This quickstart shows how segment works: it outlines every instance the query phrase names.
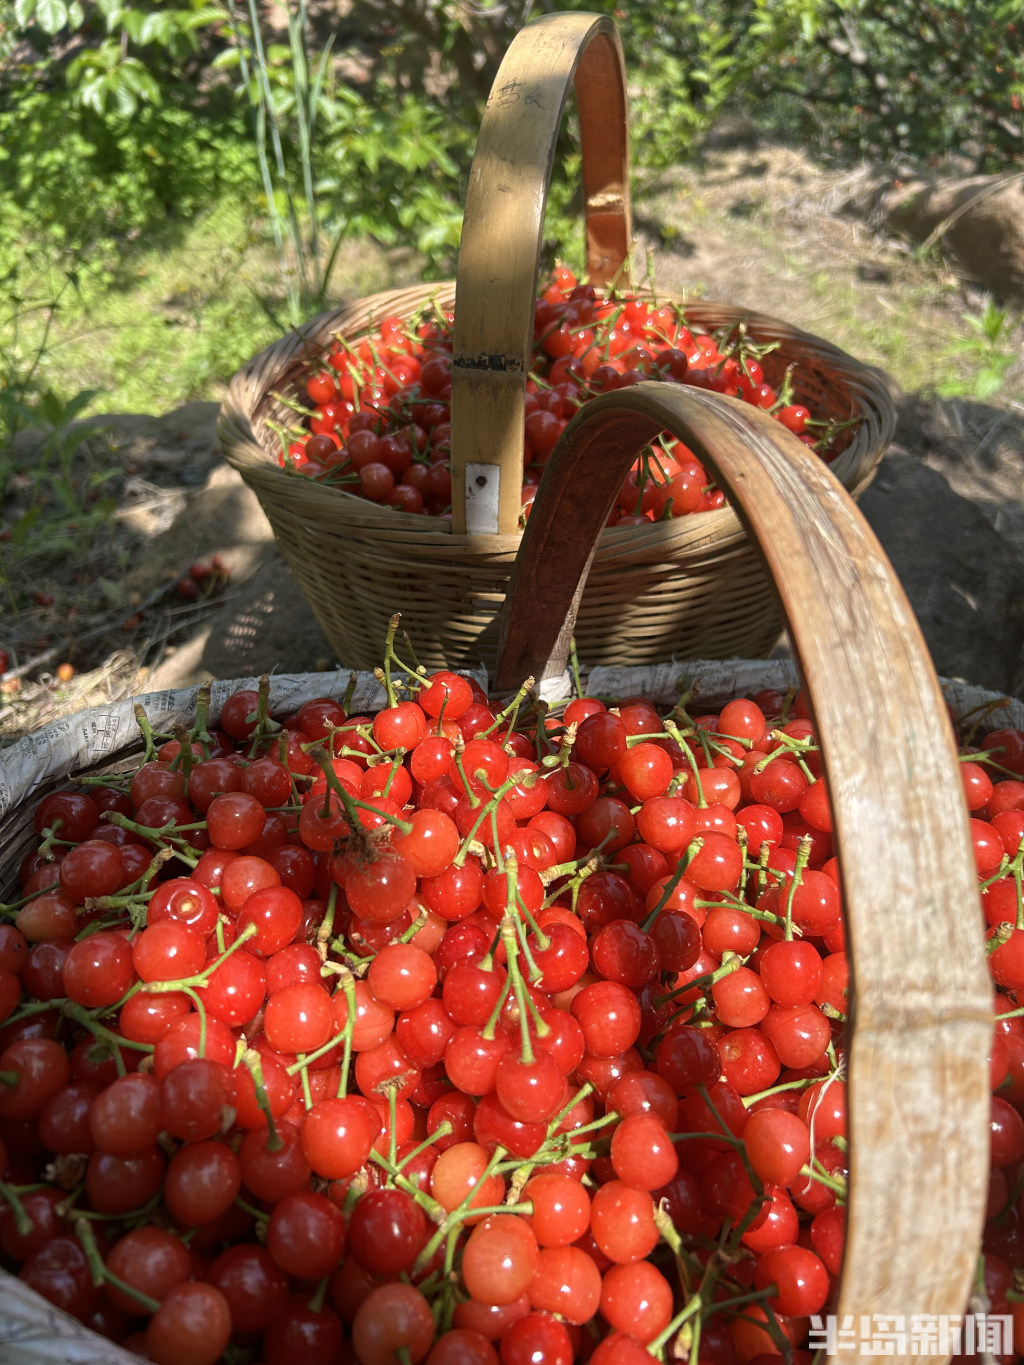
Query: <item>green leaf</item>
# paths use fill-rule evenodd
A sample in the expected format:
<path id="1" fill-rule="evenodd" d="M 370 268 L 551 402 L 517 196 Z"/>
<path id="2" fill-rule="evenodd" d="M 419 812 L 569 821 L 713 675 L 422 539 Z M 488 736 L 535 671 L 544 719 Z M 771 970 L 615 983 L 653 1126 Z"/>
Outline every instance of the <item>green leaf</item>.
<path id="1" fill-rule="evenodd" d="M 96 581 L 97 586 L 104 598 L 110 606 L 118 609 L 127 603 L 127 598 L 124 588 L 116 582 L 101 576 Z"/>
<path id="2" fill-rule="evenodd" d="M 14 16 L 16 24 L 22 27 L 27 27 L 31 21 L 37 6 L 38 0 L 15 0 L 14 9 Z"/>
<path id="3" fill-rule="evenodd" d="M 997 307 L 991 300 L 987 306 L 982 319 L 982 328 L 987 339 L 993 346 L 999 341 L 1004 332 L 1010 329 L 1010 316 L 1008 310 Z"/>
<path id="4" fill-rule="evenodd" d="M 81 391 L 70 399 L 64 406 L 62 424 L 66 425 L 71 422 L 92 403 L 93 399 L 102 391 L 98 389 L 89 389 Z"/>
<path id="5" fill-rule="evenodd" d="M 43 30 L 52 36 L 65 27 L 68 21 L 68 7 L 64 0 L 38 0 L 35 10 L 35 19 Z"/>
<path id="6" fill-rule="evenodd" d="M 129 84 L 122 82 L 117 84 L 113 92 L 116 100 L 118 111 L 126 117 L 134 115 L 138 107 L 138 101 L 131 89 Z"/>
<path id="7" fill-rule="evenodd" d="M 55 428 L 63 424 L 65 408 L 58 395 L 48 387 L 41 396 L 39 403 L 39 413 L 48 425 Z"/>
<path id="8" fill-rule="evenodd" d="M 225 17 L 223 10 L 215 5 L 207 5 L 186 16 L 181 20 L 182 26 L 193 29 L 222 21 Z"/>
<path id="9" fill-rule="evenodd" d="M 103 113 L 105 104 L 102 79 L 95 78 L 82 87 L 78 95 L 79 102 L 86 107 L 91 109 L 101 117 Z"/>
<path id="10" fill-rule="evenodd" d="M 129 8 L 125 12 L 122 18 L 122 27 L 133 42 L 138 42 L 142 27 L 148 17 L 137 10 Z"/>
<path id="11" fill-rule="evenodd" d="M 12 529 L 12 540 L 14 544 L 19 545 L 24 543 L 33 527 L 43 512 L 40 507 L 36 506 L 31 508 L 19 518 Z"/>
<path id="12" fill-rule="evenodd" d="M 1003 385 L 1003 375 L 991 370 L 981 371 L 976 379 L 974 389 L 974 397 L 980 400 L 984 400 L 993 396 Z"/>
<path id="13" fill-rule="evenodd" d="M 36 426 L 38 421 L 38 415 L 36 410 L 8 393 L 0 392 L 0 399 L 8 421 L 12 421 L 16 418 L 28 426 Z"/>
<path id="14" fill-rule="evenodd" d="M 173 39 L 175 28 L 172 16 L 165 13 L 151 13 L 143 17 L 143 21 L 140 26 L 137 40 L 141 46 L 153 42 L 158 42 L 165 46 L 169 46 Z"/>

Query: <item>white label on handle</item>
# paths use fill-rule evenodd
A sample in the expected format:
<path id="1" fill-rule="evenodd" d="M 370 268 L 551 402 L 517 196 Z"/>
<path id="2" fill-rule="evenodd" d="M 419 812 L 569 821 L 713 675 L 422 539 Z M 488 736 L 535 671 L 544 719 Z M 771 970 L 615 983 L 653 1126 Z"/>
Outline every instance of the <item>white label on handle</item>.
<path id="1" fill-rule="evenodd" d="M 469 535 L 492 535 L 498 533 L 498 512 L 501 469 L 498 465 L 483 463 L 466 463 L 466 528 Z"/>

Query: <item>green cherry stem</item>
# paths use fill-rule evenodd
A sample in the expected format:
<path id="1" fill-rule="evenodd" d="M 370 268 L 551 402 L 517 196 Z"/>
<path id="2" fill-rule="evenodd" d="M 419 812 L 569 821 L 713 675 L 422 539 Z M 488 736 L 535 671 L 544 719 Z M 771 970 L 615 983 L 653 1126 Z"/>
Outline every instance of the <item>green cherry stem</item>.
<path id="1" fill-rule="evenodd" d="M 207 821 L 199 821 L 181 825 L 171 821 L 160 827 L 145 827 L 119 812 L 107 810 L 101 816 L 106 822 L 116 825 L 145 839 L 170 846 L 179 854 L 183 848 L 191 850 L 192 846 L 187 839 L 175 837 L 172 831 L 197 832 L 207 830 Z"/>
<path id="2" fill-rule="evenodd" d="M 697 795 L 696 805 L 700 808 L 706 808 L 708 804 L 703 788 L 700 774 L 701 770 L 685 735 L 670 721 L 664 721 L 665 729 L 670 738 L 676 741 L 689 768 L 693 779 Z M 670 786 L 672 795 L 676 793 L 685 780 L 680 773 Z M 695 730 L 696 736 L 700 737 L 701 732 Z"/>
<path id="3" fill-rule="evenodd" d="M 101 1288 L 104 1283 L 109 1283 L 134 1300 L 151 1313 L 155 1313 L 160 1308 L 160 1302 L 131 1285 L 109 1270 L 104 1262 L 89 1220 L 83 1217 L 75 1220 L 74 1229 L 77 1238 L 85 1254 L 94 1285 Z"/>
<path id="4" fill-rule="evenodd" d="M 254 1048 L 247 1048 L 243 1054 L 242 1061 L 252 1077 L 257 1105 L 266 1120 L 268 1130 L 267 1151 L 274 1152 L 281 1150 L 284 1145 L 283 1140 L 277 1131 L 271 1107 L 269 1096 L 264 1083 L 261 1056 Z"/>
<path id="5" fill-rule="evenodd" d="M 55 881 L 40 891 L 33 892 L 31 896 L 27 896 L 9 903 L 0 903 L 0 914 L 11 915 L 16 915 L 19 910 L 31 900 L 33 900 L 38 896 L 52 891 L 59 890 L 60 885 L 59 881 Z"/>
<path id="6" fill-rule="evenodd" d="M 698 835 L 691 841 L 665 886 L 660 898 L 640 926 L 645 933 L 649 933 L 658 917 L 667 905 L 675 888 L 683 878 L 692 860 L 704 845 L 703 838 Z"/>
<path id="7" fill-rule="evenodd" d="M 144 982 L 140 981 L 135 983 L 118 1003 L 118 1007 L 124 1004 L 129 997 L 141 991 L 147 993 L 170 993 L 200 989 L 206 985 L 212 976 L 232 954 L 238 951 L 259 932 L 255 923 L 249 923 L 235 941 L 231 944 L 201 971 L 189 977 L 172 980 Z"/>
<path id="8" fill-rule="evenodd" d="M 317 930 L 315 944 L 322 959 L 326 959 L 327 945 L 333 932 L 336 912 L 338 892 L 338 884 L 332 880 L 324 916 Z"/>
<path id="9" fill-rule="evenodd" d="M 341 801 L 344 807 L 354 834 L 365 837 L 367 832 L 359 819 L 358 810 L 364 810 L 377 816 L 404 834 L 410 834 L 414 828 L 411 823 L 376 807 L 373 804 L 352 796 L 337 777 L 329 758 L 322 745 L 314 747 L 308 752 L 321 768 L 328 787 Z"/>
<path id="10" fill-rule="evenodd" d="M 342 1098 L 347 1095 L 348 1080 L 351 1061 L 353 1032 L 358 1011 L 358 1004 L 355 992 L 355 979 L 351 971 L 342 967 L 337 973 L 341 988 L 344 992 L 347 1008 L 345 1029 L 343 1031 L 343 1055 L 341 1064 L 337 1097 Z"/>
<path id="11" fill-rule="evenodd" d="M 196 713 L 190 733 L 191 740 L 199 744 L 205 756 L 209 757 L 212 750 L 213 740 L 208 729 L 208 721 L 212 690 L 212 684 L 204 683 L 199 688 L 196 699 Z"/>
<path id="12" fill-rule="evenodd" d="M 481 1031 L 482 1037 L 489 1041 L 494 1039 L 499 1019 L 510 994 L 513 989 L 511 974 L 507 974 L 501 991 L 491 1013 Z"/>
<path id="13" fill-rule="evenodd" d="M 501 866 L 504 861 L 496 826 L 496 814 L 499 803 L 521 780 L 518 774 L 513 775 L 495 789 L 486 788 L 490 793 L 489 799 L 485 800 L 472 788 L 464 770 L 461 752 L 456 745 L 455 760 L 466 793 L 476 812 L 473 824 L 452 860 L 453 866 L 462 867 L 484 821 L 490 818 L 492 825 L 492 845 L 496 860 Z M 483 771 L 479 770 L 474 776 L 477 783 L 486 787 Z"/>
<path id="14" fill-rule="evenodd" d="M 249 739 L 249 747 L 248 756 L 250 760 L 254 759 L 267 740 L 278 734 L 282 729 L 281 725 L 269 716 L 269 699 L 270 679 L 268 674 L 264 674 L 259 678 L 256 710 L 246 718 L 247 722 L 254 721 L 255 727 Z"/>
<path id="15" fill-rule="evenodd" d="M 491 1155 L 483 1172 L 458 1205 L 447 1214 L 419 1254 L 413 1268 L 413 1274 L 421 1273 L 433 1258 L 441 1244 L 452 1233 L 456 1232 L 468 1213 L 476 1214 L 477 1209 L 470 1207 L 473 1197 L 481 1186 L 494 1172 L 507 1155 L 506 1149 L 498 1145 Z"/>
<path id="16" fill-rule="evenodd" d="M 817 1169 L 815 1163 L 803 1165 L 800 1172 L 805 1178 L 812 1179 L 822 1184 L 844 1200 L 848 1193 L 845 1181 L 829 1175 L 825 1170 Z"/>
<path id="17" fill-rule="evenodd" d="M 385 643 L 385 661 L 383 669 L 375 669 L 374 674 L 384 687 L 389 707 L 393 708 L 397 703 L 396 691 L 391 676 L 391 666 L 394 659 L 394 641 L 402 614 L 395 612 L 389 620 Z"/>
<path id="18" fill-rule="evenodd" d="M 408 1153 L 394 1168 L 398 1171 L 403 1171 L 420 1154 L 442 1138 L 452 1133 L 454 1129 L 450 1120 L 444 1119 L 432 1133 Z"/>
<path id="19" fill-rule="evenodd" d="M 178 752 L 174 757 L 169 766 L 169 770 L 182 772 L 187 780 L 191 775 L 194 760 L 194 756 L 191 746 L 191 735 L 185 726 L 175 726 L 173 733 L 179 747 Z"/>
<path id="20" fill-rule="evenodd" d="M 416 1201 L 435 1225 L 440 1226 L 448 1216 L 446 1209 L 406 1176 L 403 1169 L 409 1157 L 399 1164 L 392 1163 L 389 1158 L 375 1149 L 371 1149 L 370 1158 L 384 1169 L 396 1188 L 400 1189 Z M 443 1135 L 439 1130 L 416 1150 L 421 1150 Z M 450 1123 L 446 1120 L 448 1124 L 447 1132 L 452 1131 Z"/>
<path id="21" fill-rule="evenodd" d="M 265 1209 L 261 1209 L 245 1200 L 240 1196 L 236 1196 L 233 1202 L 235 1205 L 251 1216 L 261 1225 L 265 1225 L 269 1219 L 269 1214 Z"/>
<path id="22" fill-rule="evenodd" d="M 800 1079 L 781 1083 L 766 1089 L 760 1092 L 742 1097 L 742 1102 L 745 1108 L 749 1108 L 762 1099 L 791 1090 L 802 1090 L 808 1088 L 821 1077 L 806 1077 Z"/>
<path id="23" fill-rule="evenodd" d="M 121 1047 L 152 1054 L 155 1045 L 129 1039 L 102 1024 L 96 1016 L 84 1007 L 68 1000 L 61 1005 L 61 1012 L 66 1016 L 73 1019 L 80 1024 L 97 1038 L 111 1045 L 120 1074 L 126 1074 L 119 1069 L 124 1065 L 120 1053 Z"/>
<path id="24" fill-rule="evenodd" d="M 34 1221 L 28 1213 L 23 1204 L 20 1194 L 28 1191 L 21 1191 L 4 1181 L 0 1181 L 0 1196 L 7 1203 L 14 1213 L 16 1229 L 19 1236 L 24 1237 L 30 1236 L 35 1227 Z"/>
<path id="25" fill-rule="evenodd" d="M 786 941 L 792 941 L 794 934 L 794 928 L 792 918 L 792 909 L 796 891 L 802 881 L 802 873 L 806 869 L 811 853 L 811 841 L 809 837 L 804 836 L 799 839 L 796 860 L 791 880 L 787 893 L 784 920 L 785 926 L 784 937 Z"/>
<path id="26" fill-rule="evenodd" d="M 737 1308 L 746 1304 L 766 1300 L 774 1297 L 777 1292 L 775 1286 L 769 1286 L 763 1289 L 754 1290 L 744 1294 L 710 1303 L 707 1307 L 706 1316 L 710 1317 L 714 1313 Z"/>
<path id="27" fill-rule="evenodd" d="M 660 1334 L 647 1344 L 648 1351 L 661 1357 L 663 1349 L 688 1321 L 701 1311 L 703 1304 L 699 1296 L 695 1295 L 673 1319 Z"/>
<path id="28" fill-rule="evenodd" d="M 308 1300 L 307 1307 L 311 1313 L 318 1314 L 322 1311 L 330 1279 L 330 1275 L 324 1275 L 318 1283 L 312 1297 Z"/>
<path id="29" fill-rule="evenodd" d="M 155 741 L 154 732 L 144 708 L 139 702 L 134 702 L 133 707 L 133 712 L 143 740 L 144 750 L 140 760 L 140 767 L 152 761 L 157 752 L 157 745 Z"/>
<path id="30" fill-rule="evenodd" d="M 520 686 L 512 700 L 498 713 L 490 726 L 479 734 L 478 738 L 486 738 L 504 726 L 508 733 L 514 728 L 518 714 L 520 708 L 527 698 L 535 683 L 535 678 L 530 675 Z M 507 720 L 509 725 L 504 725 Z"/>

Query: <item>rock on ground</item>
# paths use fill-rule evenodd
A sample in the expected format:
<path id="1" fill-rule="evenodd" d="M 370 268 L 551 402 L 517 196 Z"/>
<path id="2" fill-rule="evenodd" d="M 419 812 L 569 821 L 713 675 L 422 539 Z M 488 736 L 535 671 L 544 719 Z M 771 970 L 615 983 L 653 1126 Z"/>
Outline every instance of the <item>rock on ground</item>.
<path id="1" fill-rule="evenodd" d="M 1024 298 L 1024 172 L 1010 175 L 978 176 L 928 183 L 913 181 L 889 192 L 882 207 L 889 225 L 919 244 L 939 243 L 951 254 L 966 277 L 986 287 L 1002 297 Z"/>

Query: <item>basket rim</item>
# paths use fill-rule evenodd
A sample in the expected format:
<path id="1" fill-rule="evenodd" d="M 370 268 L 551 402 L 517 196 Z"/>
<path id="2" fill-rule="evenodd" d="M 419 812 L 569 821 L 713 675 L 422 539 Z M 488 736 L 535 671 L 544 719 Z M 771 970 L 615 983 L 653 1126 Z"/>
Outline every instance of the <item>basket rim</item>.
<path id="1" fill-rule="evenodd" d="M 10 821 L 49 782 L 74 781 L 74 774 L 129 757 L 142 741 L 134 708 L 142 706 L 158 731 L 194 721 L 198 696 L 207 685 L 211 688 L 210 722 L 216 724 L 224 701 L 233 690 L 259 688 L 260 677 L 246 676 L 154 692 L 91 707 L 45 725 L 0 752 L 0 823 Z M 684 684 L 696 686 L 702 701 L 716 700 L 765 687 L 789 688 L 802 682 L 796 662 L 789 656 L 764 659 L 674 659 L 647 665 L 582 665 L 580 670 L 587 694 L 642 697 L 661 705 L 677 699 Z M 377 710 L 385 699 L 384 689 L 372 672 L 339 666 L 326 673 L 275 673 L 269 675 L 271 712 L 285 715 L 286 708 L 320 696 L 340 698 L 352 684 L 352 713 Z M 940 675 L 941 688 L 954 712 L 965 714 L 998 698 L 1006 704 L 983 718 L 978 727 L 983 732 L 1008 726 L 1024 729 L 1024 703 L 1005 693 Z M 572 680 L 568 671 L 537 689 L 546 700 L 571 694 Z M 484 670 L 460 667 L 454 671 L 488 685 Z"/>

